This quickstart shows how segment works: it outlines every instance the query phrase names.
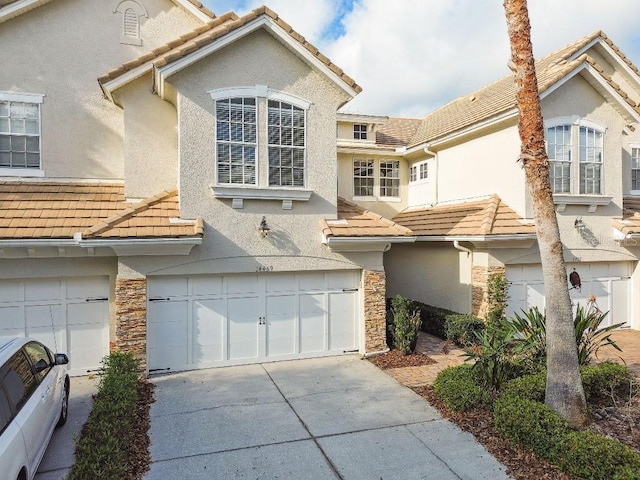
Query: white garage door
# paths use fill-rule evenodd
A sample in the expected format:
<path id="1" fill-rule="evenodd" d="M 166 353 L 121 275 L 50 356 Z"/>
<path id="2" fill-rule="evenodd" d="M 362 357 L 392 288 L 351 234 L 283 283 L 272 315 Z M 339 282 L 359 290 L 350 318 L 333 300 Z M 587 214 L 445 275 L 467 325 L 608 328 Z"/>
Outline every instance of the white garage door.
<path id="1" fill-rule="evenodd" d="M 336 272 L 243 274 L 223 276 L 206 275 L 192 276 L 150 277 L 148 281 L 148 361 L 150 372 L 181 370 L 233 364 L 251 363 L 336 354 L 357 350 L 359 335 L 359 271 Z"/>
<path id="2" fill-rule="evenodd" d="M 608 325 L 625 322 L 629 325 L 631 289 L 630 276 L 632 265 L 628 262 L 622 262 L 608 263 L 567 263 L 567 275 L 575 269 L 581 280 L 581 289 L 573 288 L 569 290 L 575 313 L 576 305 L 586 306 L 591 296 L 595 297 L 596 303 L 599 309 L 604 312 L 609 312 L 603 325 Z M 545 303 L 544 294 L 544 284 L 541 267 L 534 265 L 509 265 L 506 271 L 507 279 L 510 283 L 508 293 L 509 297 L 507 315 L 513 315 L 536 305 L 543 312 Z"/>
<path id="3" fill-rule="evenodd" d="M 84 278 L 54 279 L 0 280 L 0 336 L 30 336 L 42 342 L 52 350 L 67 353 L 70 359 L 69 369 L 70 375 L 86 375 L 88 371 L 100 368 L 102 358 L 108 353 L 109 331 L 109 308 L 108 301 L 109 285 L 107 277 L 82 277 Z"/>

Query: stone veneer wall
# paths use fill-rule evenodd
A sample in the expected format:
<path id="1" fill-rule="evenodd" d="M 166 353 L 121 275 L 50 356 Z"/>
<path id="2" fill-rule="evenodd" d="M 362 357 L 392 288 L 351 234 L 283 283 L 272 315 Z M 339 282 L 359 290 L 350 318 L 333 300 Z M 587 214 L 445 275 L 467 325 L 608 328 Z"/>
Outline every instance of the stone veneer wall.
<path id="1" fill-rule="evenodd" d="M 489 277 L 493 274 L 505 274 L 506 270 L 505 266 L 484 267 L 486 266 L 473 266 L 472 271 L 472 314 L 486 321 L 489 309 L 488 292 Z"/>
<path id="2" fill-rule="evenodd" d="M 124 352 L 131 352 L 141 363 L 141 368 L 146 370 L 147 330 L 147 282 L 145 278 L 125 279 L 118 278 L 115 285 L 116 329 L 116 336 L 115 349 Z"/>
<path id="3" fill-rule="evenodd" d="M 384 271 L 378 271 L 364 270 L 363 275 L 365 342 L 365 354 L 385 351 L 387 350 L 386 337 L 386 276 Z"/>

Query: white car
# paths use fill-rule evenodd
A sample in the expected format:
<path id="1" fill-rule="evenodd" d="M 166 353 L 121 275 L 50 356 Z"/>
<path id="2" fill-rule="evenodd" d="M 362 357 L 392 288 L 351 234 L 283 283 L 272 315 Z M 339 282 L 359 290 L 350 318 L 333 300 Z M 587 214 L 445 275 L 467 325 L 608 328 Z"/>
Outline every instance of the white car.
<path id="1" fill-rule="evenodd" d="M 54 354 L 40 342 L 26 338 L 0 338 L 0 475 L 3 480 L 31 480 L 34 476 L 46 450 L 55 427 L 63 425 L 67 420 L 70 382 L 67 373 L 66 365 L 69 361 L 67 355 L 58 353 Z"/>

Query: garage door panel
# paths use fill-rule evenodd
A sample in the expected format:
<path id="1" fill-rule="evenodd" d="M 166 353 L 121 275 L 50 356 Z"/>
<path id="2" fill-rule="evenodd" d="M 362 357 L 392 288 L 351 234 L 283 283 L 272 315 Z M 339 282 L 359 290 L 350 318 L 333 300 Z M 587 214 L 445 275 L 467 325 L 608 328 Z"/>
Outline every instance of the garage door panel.
<path id="1" fill-rule="evenodd" d="M 299 296 L 300 313 L 299 336 L 300 354 L 309 353 L 321 352 L 327 349 L 326 341 L 327 335 L 325 317 L 325 307 L 324 302 L 325 296 L 322 294 L 308 294 Z"/>
<path id="2" fill-rule="evenodd" d="M 357 287 L 358 281 L 356 277 L 352 271 L 341 271 L 337 272 L 329 272 L 325 274 L 327 283 L 327 288 L 339 290 L 340 289 L 351 289 Z"/>
<path id="3" fill-rule="evenodd" d="M 228 358 L 231 360 L 252 359 L 258 357 L 258 336 L 257 331 L 259 326 L 258 321 L 258 297 L 246 297 L 244 298 L 232 298 L 228 299 Z"/>
<path id="4" fill-rule="evenodd" d="M 310 273 L 301 273 L 297 275 L 298 283 L 298 288 L 300 291 L 304 291 L 325 290 L 325 280 L 323 274 L 314 273 L 308 272 Z"/>
<path id="5" fill-rule="evenodd" d="M 297 287 L 294 275 L 283 273 L 271 273 L 265 278 L 266 284 L 266 293 L 289 292 L 297 290 Z"/>
<path id="6" fill-rule="evenodd" d="M 25 307 L 25 316 L 27 331 L 33 327 L 40 327 L 44 326 L 50 328 L 54 326 L 64 327 L 65 323 L 65 319 L 62 308 L 62 305 L 29 305 Z"/>
<path id="7" fill-rule="evenodd" d="M 296 352 L 295 337 L 295 326 L 297 315 L 295 302 L 296 298 L 294 295 L 287 296 L 267 297 L 267 303 L 266 346 L 267 344 L 266 356 L 271 357 L 281 355 L 292 355 Z"/>
<path id="8" fill-rule="evenodd" d="M 61 281 L 48 279 L 43 279 L 41 280 L 31 280 L 25 283 L 25 300 L 29 301 L 50 300 L 56 300 L 60 299 L 61 293 Z"/>
<path id="9" fill-rule="evenodd" d="M 104 298 L 105 294 L 105 284 L 104 279 L 98 278 L 85 278 L 81 279 L 71 279 L 66 281 L 66 298 L 70 300 L 76 299 L 80 299 L 84 300 L 88 298 Z"/>
<path id="10" fill-rule="evenodd" d="M 25 325 L 23 308 L 19 306 L 0 306 L 0 319 L 2 319 L 0 323 L 0 330 L 1 334 L 7 336 L 14 335 L 14 333 L 7 333 L 18 331 L 20 335 L 24 335 Z"/>
<path id="11" fill-rule="evenodd" d="M 164 297 L 168 298 L 188 295 L 188 279 L 185 277 L 172 277 L 162 277 L 154 278 L 153 282 L 149 287 L 149 298 L 160 298 Z"/>
<path id="12" fill-rule="evenodd" d="M 630 300 L 629 283 L 628 279 L 617 280 L 612 281 L 612 285 L 613 293 L 612 298 L 614 299 L 613 304 L 610 308 L 610 313 L 605 321 L 610 325 L 618 323 L 624 323 L 624 326 L 629 326 L 630 318 Z"/>
<path id="13" fill-rule="evenodd" d="M 225 332 L 224 328 L 225 320 L 225 302 L 222 298 L 215 300 L 199 300 L 194 302 L 194 326 L 192 334 L 192 340 L 193 350 L 192 354 L 194 363 L 212 362 L 216 362 L 224 360 L 224 354 Z"/>
<path id="14" fill-rule="evenodd" d="M 192 294 L 197 296 L 212 295 L 219 295 L 223 294 L 223 281 L 222 277 L 216 276 L 204 276 L 200 277 L 190 277 Z"/>
<path id="15" fill-rule="evenodd" d="M 163 301 L 153 302 L 150 309 L 151 315 L 155 320 L 148 325 L 149 359 L 150 365 L 157 366 L 165 366 L 170 365 L 182 366 L 188 364 L 188 333 L 187 329 L 188 309 L 188 301 Z"/>
<path id="16" fill-rule="evenodd" d="M 346 292 L 344 293 L 335 293 L 329 294 L 329 314 L 328 318 L 329 338 L 328 350 L 353 350 L 357 346 L 354 328 L 354 322 L 351 320 L 355 314 L 356 298 L 355 292 Z"/>
<path id="17" fill-rule="evenodd" d="M 227 293 L 232 294 L 240 294 L 257 293 L 260 289 L 258 283 L 258 275 L 233 275 L 226 278 L 227 286 Z"/>
<path id="18" fill-rule="evenodd" d="M 15 280 L 0 280 L 0 303 L 7 302 L 14 302 L 23 300 L 23 293 L 21 287 L 20 282 Z"/>

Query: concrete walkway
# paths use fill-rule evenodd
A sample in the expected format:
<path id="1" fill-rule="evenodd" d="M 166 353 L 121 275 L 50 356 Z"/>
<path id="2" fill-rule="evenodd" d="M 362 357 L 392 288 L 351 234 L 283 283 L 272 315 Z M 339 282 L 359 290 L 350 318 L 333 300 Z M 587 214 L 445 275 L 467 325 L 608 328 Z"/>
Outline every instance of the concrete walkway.
<path id="1" fill-rule="evenodd" d="M 323 479 L 366 480 L 411 479 L 456 480 L 506 479 L 505 469 L 472 437 L 441 417 L 428 403 L 368 362 L 353 356 L 335 357 L 203 370 L 153 378 L 156 399 L 151 408 L 151 468 L 146 480 L 185 479 Z"/>
<path id="2" fill-rule="evenodd" d="M 35 477 L 35 480 L 60 480 L 66 478 L 75 461 L 75 443 L 90 413 L 92 406 L 92 396 L 96 393 L 99 380 L 97 377 L 92 378 L 86 377 L 71 377 L 68 419 L 64 426 L 55 430 Z"/>

